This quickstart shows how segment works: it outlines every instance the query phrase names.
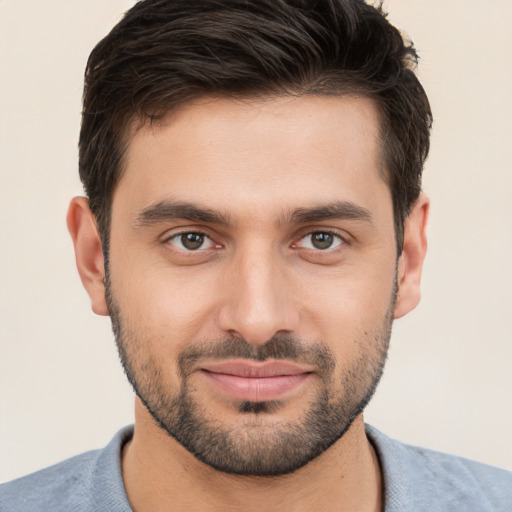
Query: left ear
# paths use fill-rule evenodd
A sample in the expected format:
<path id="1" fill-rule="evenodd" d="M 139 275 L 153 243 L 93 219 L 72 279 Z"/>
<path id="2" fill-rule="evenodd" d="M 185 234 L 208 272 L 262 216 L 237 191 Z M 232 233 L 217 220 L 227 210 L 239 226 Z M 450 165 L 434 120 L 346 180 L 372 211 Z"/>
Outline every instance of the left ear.
<path id="1" fill-rule="evenodd" d="M 429 198 L 422 192 L 414 204 L 411 212 L 405 221 L 404 232 L 404 241 L 403 250 L 398 263 L 398 273 L 397 278 L 398 292 L 394 310 L 394 318 L 397 319 L 405 315 L 416 307 L 420 300 L 420 284 L 423 264 L 427 249 L 426 229 L 427 225 L 429 209 Z"/>

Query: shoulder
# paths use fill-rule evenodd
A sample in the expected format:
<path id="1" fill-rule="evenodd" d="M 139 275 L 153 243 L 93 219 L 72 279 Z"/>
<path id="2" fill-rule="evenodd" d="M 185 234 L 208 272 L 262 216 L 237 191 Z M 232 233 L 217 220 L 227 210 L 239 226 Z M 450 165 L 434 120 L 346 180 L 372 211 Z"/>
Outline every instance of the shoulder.
<path id="1" fill-rule="evenodd" d="M 512 510 L 512 473 L 504 470 L 456 456 L 405 444 L 391 439 L 372 427 L 367 426 L 367 435 L 374 446 L 379 457 L 384 477 L 386 504 L 386 512 L 409 509 L 417 511 L 426 510 L 433 512 L 444 510 L 456 510 L 460 512 L 488 512 Z"/>
<path id="2" fill-rule="evenodd" d="M 66 460 L 55 465 L 7 483 L 0 485 L 0 511 L 5 512 L 62 512 L 67 511 L 86 512 L 98 510 L 96 504 L 111 501 L 112 507 L 105 510 L 129 511 L 121 475 L 121 448 L 132 435 L 132 428 L 127 428 L 120 431 L 104 449 L 87 452 Z"/>
<path id="3" fill-rule="evenodd" d="M 89 498 L 85 490 L 90 480 L 92 471 L 100 451 L 91 451 L 64 461 L 58 464 L 4 484 L 0 485 L 0 510 L 7 512 L 50 510 L 59 511 L 66 507 L 70 510 L 89 510 L 88 505 L 85 501 Z"/>

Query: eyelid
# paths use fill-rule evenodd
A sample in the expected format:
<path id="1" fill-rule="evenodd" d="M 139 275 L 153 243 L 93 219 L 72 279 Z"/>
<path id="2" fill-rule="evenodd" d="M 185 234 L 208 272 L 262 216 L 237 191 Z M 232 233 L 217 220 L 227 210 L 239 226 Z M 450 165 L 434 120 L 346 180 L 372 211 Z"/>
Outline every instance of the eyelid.
<path id="1" fill-rule="evenodd" d="M 291 244 L 291 248 L 302 248 L 306 250 L 319 252 L 324 254 L 335 251 L 341 246 L 351 245 L 353 241 L 350 235 L 344 231 L 340 233 L 340 230 L 332 227 L 313 227 L 309 226 L 300 231 L 294 238 L 295 241 Z M 212 249 L 219 249 L 223 247 L 222 243 L 217 242 L 208 229 L 202 227 L 188 226 L 169 229 L 161 236 L 160 240 L 162 244 L 170 244 L 171 241 L 185 234 L 192 233 L 201 235 L 210 241 L 210 247 L 198 249 L 194 251 L 189 249 L 176 247 L 176 245 L 172 244 L 174 248 L 183 252 L 191 253 L 205 251 Z M 326 249 L 308 248 L 299 247 L 299 243 L 307 237 L 317 233 L 330 234 L 340 241 L 335 247 Z"/>
<path id="2" fill-rule="evenodd" d="M 162 238 L 162 243 L 171 245 L 177 250 L 182 252 L 191 253 L 198 253 L 212 249 L 220 247 L 220 246 L 206 230 L 199 228 L 190 227 L 186 228 L 182 228 L 177 231 L 172 231 L 172 233 L 167 232 Z M 210 241 L 210 247 L 193 250 L 178 247 L 171 242 L 186 234 L 195 234 L 203 236 L 206 239 Z"/>
<path id="3" fill-rule="evenodd" d="M 341 245 L 349 245 L 351 242 L 350 236 L 345 232 L 340 233 L 340 231 L 329 227 L 315 227 L 313 228 L 309 227 L 306 232 L 303 230 L 296 238 L 291 247 L 297 247 L 300 242 L 307 237 L 312 235 L 318 233 L 328 234 L 333 236 L 341 242 L 333 248 L 324 249 L 304 248 L 309 250 L 313 250 L 326 253 L 326 252 L 333 251 Z"/>
<path id="4" fill-rule="evenodd" d="M 165 230 L 159 237 L 160 241 L 164 243 L 177 236 L 189 233 L 194 233 L 202 235 L 211 239 L 213 238 L 209 230 L 202 227 L 197 226 L 193 225 L 185 225 L 181 226 L 176 226 Z"/>

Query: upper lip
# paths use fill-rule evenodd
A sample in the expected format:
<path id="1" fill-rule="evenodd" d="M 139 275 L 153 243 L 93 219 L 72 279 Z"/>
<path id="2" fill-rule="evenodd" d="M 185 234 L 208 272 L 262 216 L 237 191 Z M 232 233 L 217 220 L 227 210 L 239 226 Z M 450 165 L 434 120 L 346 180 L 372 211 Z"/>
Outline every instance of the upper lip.
<path id="1" fill-rule="evenodd" d="M 307 373 L 311 373 L 312 369 L 303 367 L 296 364 L 282 361 L 275 361 L 259 362 L 243 360 L 230 361 L 201 364 L 200 369 L 210 372 L 248 378 L 263 378 L 296 375 Z"/>

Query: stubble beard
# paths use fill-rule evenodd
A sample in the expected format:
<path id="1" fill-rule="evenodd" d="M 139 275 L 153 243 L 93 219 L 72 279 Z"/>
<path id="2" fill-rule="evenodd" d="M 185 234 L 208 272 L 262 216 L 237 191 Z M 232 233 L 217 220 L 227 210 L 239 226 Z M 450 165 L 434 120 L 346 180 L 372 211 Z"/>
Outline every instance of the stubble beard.
<path id="1" fill-rule="evenodd" d="M 358 358 L 338 375 L 335 357 L 324 343 L 306 343 L 288 334 L 278 334 L 262 345 L 252 345 L 240 338 L 230 337 L 212 342 L 191 343 L 178 357 L 177 364 L 180 381 L 179 389 L 174 389 L 164 377 L 170 371 L 146 349 L 152 345 L 130 331 L 122 318 L 107 277 L 107 302 L 120 358 L 126 375 L 136 394 L 159 426 L 199 460 L 217 470 L 227 473 L 248 476 L 277 476 L 294 472 L 323 453 L 344 435 L 372 398 L 383 371 L 388 352 L 396 292 L 377 332 L 365 333 L 364 339 L 355 341 L 363 349 Z M 241 420 L 231 425 L 213 416 L 195 398 L 194 388 L 190 385 L 191 367 L 201 358 L 228 359 L 239 358 L 260 361 L 281 359 L 316 366 L 319 380 L 317 389 L 303 415 L 294 421 L 277 420 L 275 416 L 284 405 L 280 401 L 264 402 L 241 402 L 237 410 Z"/>

